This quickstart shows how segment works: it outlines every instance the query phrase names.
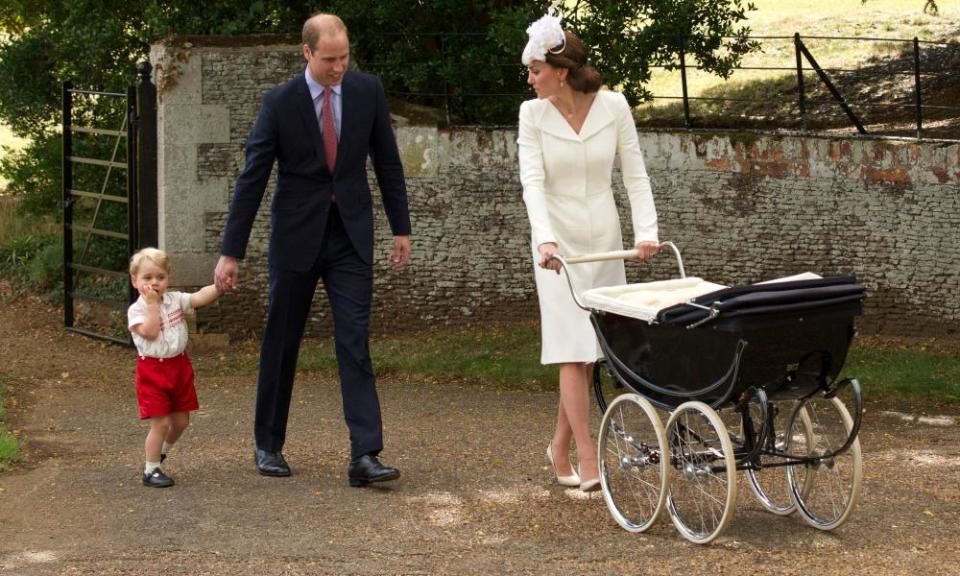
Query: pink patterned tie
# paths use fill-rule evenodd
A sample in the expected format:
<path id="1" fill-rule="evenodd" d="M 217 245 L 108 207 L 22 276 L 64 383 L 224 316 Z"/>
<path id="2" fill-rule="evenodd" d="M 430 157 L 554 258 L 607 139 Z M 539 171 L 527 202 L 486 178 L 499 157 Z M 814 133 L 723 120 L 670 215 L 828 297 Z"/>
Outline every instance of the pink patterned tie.
<path id="1" fill-rule="evenodd" d="M 322 109 L 322 117 L 323 141 L 328 168 L 331 174 L 333 174 L 337 155 L 337 134 L 333 114 L 330 95 L 333 89 L 328 87 L 324 89 Z"/>

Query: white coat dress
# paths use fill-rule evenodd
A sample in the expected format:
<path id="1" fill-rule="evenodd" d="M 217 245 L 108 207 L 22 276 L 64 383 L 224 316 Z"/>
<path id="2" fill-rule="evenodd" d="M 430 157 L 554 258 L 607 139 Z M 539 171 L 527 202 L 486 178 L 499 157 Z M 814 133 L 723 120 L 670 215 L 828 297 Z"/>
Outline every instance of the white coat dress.
<path id="1" fill-rule="evenodd" d="M 564 275 L 540 268 L 538 245 L 554 241 L 565 256 L 624 249 L 612 184 L 614 158 L 619 155 L 624 184 L 630 201 L 635 241 L 658 241 L 656 210 L 630 107 L 622 93 L 598 91 L 579 134 L 574 131 L 554 104 L 547 99 L 528 100 L 521 105 L 519 114 L 518 155 L 523 196 L 531 226 L 531 245 L 541 317 L 541 363 L 593 362 L 602 355 L 587 313 L 575 305 Z M 595 287 L 626 284 L 623 261 L 614 261 L 567 266 L 578 294 Z"/>

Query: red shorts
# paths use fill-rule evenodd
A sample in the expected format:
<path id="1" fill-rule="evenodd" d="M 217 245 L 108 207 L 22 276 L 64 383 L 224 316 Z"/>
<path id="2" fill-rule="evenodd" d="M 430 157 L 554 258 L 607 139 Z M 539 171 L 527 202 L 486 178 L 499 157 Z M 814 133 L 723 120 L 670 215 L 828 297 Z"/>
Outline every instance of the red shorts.
<path id="1" fill-rule="evenodd" d="M 162 359 L 138 356 L 136 366 L 136 385 L 138 402 L 141 419 L 166 416 L 176 412 L 187 412 L 197 410 L 199 406 L 194 383 L 194 370 L 187 354 L 183 353 L 175 357 Z"/>

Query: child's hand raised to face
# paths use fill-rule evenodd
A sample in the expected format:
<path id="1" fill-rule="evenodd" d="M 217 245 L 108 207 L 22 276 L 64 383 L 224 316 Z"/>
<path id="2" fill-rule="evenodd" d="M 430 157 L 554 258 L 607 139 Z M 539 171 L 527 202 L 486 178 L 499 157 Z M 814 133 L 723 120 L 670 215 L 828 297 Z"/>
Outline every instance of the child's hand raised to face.
<path id="1" fill-rule="evenodd" d="M 139 292 L 147 304 L 160 304 L 162 300 L 161 294 L 148 283 L 143 283 L 138 288 Z"/>

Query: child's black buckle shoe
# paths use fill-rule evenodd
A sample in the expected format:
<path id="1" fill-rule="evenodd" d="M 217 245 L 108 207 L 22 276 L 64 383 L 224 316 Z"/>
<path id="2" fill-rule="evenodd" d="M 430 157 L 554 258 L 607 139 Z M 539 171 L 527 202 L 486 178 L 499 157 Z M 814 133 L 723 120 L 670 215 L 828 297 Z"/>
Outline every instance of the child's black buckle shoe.
<path id="1" fill-rule="evenodd" d="M 161 488 L 173 486 L 175 483 L 173 479 L 164 474 L 160 467 L 149 473 L 144 473 L 142 480 L 143 485 L 148 487 Z"/>

